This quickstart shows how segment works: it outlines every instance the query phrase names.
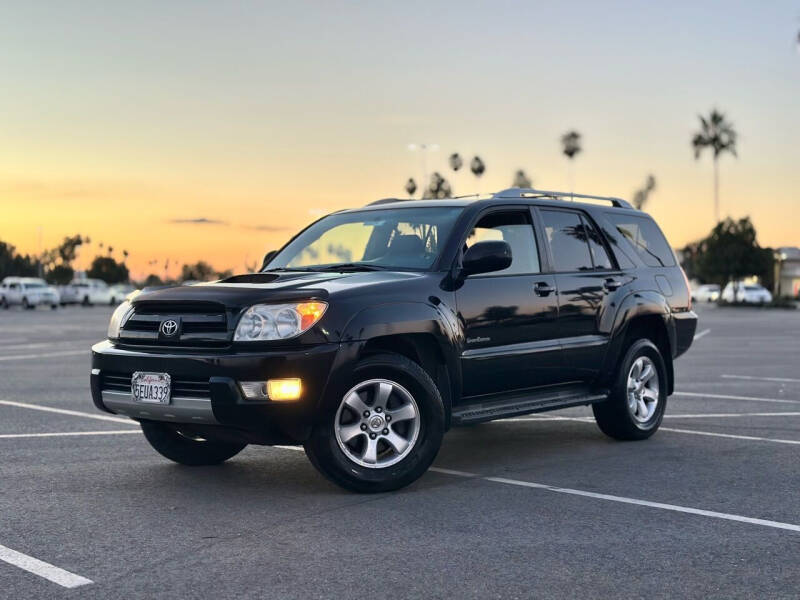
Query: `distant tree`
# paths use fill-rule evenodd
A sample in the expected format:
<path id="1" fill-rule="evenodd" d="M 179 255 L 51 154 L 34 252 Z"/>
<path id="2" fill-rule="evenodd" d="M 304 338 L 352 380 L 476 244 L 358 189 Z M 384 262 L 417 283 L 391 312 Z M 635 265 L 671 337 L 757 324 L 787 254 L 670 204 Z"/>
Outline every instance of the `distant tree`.
<path id="1" fill-rule="evenodd" d="M 459 153 L 456 152 L 451 154 L 448 159 L 449 167 L 455 172 L 459 171 L 463 165 L 463 160 Z"/>
<path id="2" fill-rule="evenodd" d="M 65 285 L 70 283 L 74 277 L 74 270 L 71 266 L 64 264 L 59 264 L 50 268 L 46 273 L 45 278 L 48 283 L 56 285 Z"/>
<path id="3" fill-rule="evenodd" d="M 633 196 L 633 203 L 636 209 L 642 210 L 646 204 L 649 198 L 649 196 L 656 188 L 656 178 L 651 174 L 647 176 L 644 186 L 636 191 Z"/>
<path id="4" fill-rule="evenodd" d="M 452 191 L 449 183 L 443 178 L 439 172 L 434 172 L 431 176 L 430 182 L 423 194 L 423 198 L 428 199 L 440 199 L 452 197 Z"/>
<path id="5" fill-rule="evenodd" d="M 0 279 L 7 276 L 37 276 L 39 271 L 39 263 L 33 256 L 17 254 L 15 247 L 5 242 L 0 241 Z"/>
<path id="6" fill-rule="evenodd" d="M 109 284 L 122 283 L 129 281 L 129 272 L 127 267 L 123 262 L 118 262 L 109 256 L 96 256 L 87 272 L 87 277 L 100 279 Z"/>
<path id="7" fill-rule="evenodd" d="M 527 175 L 524 170 L 521 169 L 516 171 L 513 180 L 511 187 L 518 188 L 532 188 L 532 181 Z"/>
<path id="8" fill-rule="evenodd" d="M 149 274 L 145 279 L 142 285 L 146 287 L 151 286 L 159 286 L 163 285 L 163 281 L 158 275 L 154 274 Z"/>
<path id="9" fill-rule="evenodd" d="M 722 286 L 731 281 L 737 281 L 750 276 L 756 276 L 766 281 L 771 280 L 774 261 L 773 251 L 768 248 L 761 248 L 757 241 L 756 231 L 748 216 L 737 221 L 728 218 L 718 223 L 707 238 L 699 242 L 694 250 L 692 259 L 694 275 L 704 282 L 716 283 Z"/>
<path id="10" fill-rule="evenodd" d="M 206 262 L 201 260 L 194 264 L 183 264 L 181 271 L 181 280 L 185 281 L 189 280 L 204 281 L 208 281 L 214 279 L 216 275 L 216 272 L 212 266 Z"/>
<path id="11" fill-rule="evenodd" d="M 484 162 L 479 156 L 475 156 L 472 160 L 470 164 L 470 169 L 474 176 L 480 178 L 484 173 L 486 169 L 486 166 Z"/>
<path id="12" fill-rule="evenodd" d="M 219 279 L 226 279 L 232 276 L 233 274 L 233 270 L 231 269 L 227 269 L 222 271 L 218 271 L 216 274 L 216 278 Z"/>
<path id="13" fill-rule="evenodd" d="M 129 252 L 125 249 L 122 251 L 123 257 L 123 262 L 127 261 L 127 260 L 129 256 Z"/>
<path id="14" fill-rule="evenodd" d="M 719 222 L 719 185 L 718 162 L 719 157 L 726 152 L 731 153 L 735 158 L 737 154 L 736 149 L 737 133 L 730 122 L 726 120 L 726 116 L 713 108 L 708 118 L 698 115 L 702 128 L 692 137 L 691 144 L 694 151 L 695 160 L 699 159 L 703 151 L 707 148 L 712 149 L 714 170 L 714 208 L 715 222 Z"/>
<path id="15" fill-rule="evenodd" d="M 406 183 L 404 187 L 405 191 L 407 192 L 410 197 L 413 197 L 417 189 L 417 184 L 413 178 L 409 178 Z"/>
<path id="16" fill-rule="evenodd" d="M 561 136 L 562 152 L 568 159 L 568 176 L 570 191 L 574 191 L 574 182 L 573 165 L 574 157 L 582 151 L 581 140 L 581 134 L 573 129 Z"/>

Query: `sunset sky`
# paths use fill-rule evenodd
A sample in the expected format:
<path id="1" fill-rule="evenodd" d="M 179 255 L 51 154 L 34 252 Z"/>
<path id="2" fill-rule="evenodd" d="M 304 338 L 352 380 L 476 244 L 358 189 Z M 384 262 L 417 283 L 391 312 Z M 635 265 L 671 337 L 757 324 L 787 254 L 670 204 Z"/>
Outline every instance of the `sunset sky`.
<path id="1" fill-rule="evenodd" d="M 242 270 L 320 214 L 393 195 L 402 196 L 407 177 L 422 178 L 421 156 L 408 150 L 408 143 L 437 143 L 440 149 L 427 155 L 429 170 L 440 169 L 460 195 L 508 188 L 515 170 L 522 167 L 543 190 L 568 188 L 567 159 L 560 153 L 559 136 L 572 127 L 584 135 L 584 149 L 574 163 L 575 192 L 630 196 L 651 171 L 659 184 L 648 206 L 675 247 L 704 235 L 713 225 L 711 155 L 695 161 L 689 144 L 700 113 L 718 106 L 739 130 L 739 158 L 721 158 L 721 215 L 752 216 L 762 245 L 800 245 L 800 56 L 794 43 L 800 24 L 800 2 L 761 2 L 359 2 L 6 2 L 0 8 L 0 238 L 27 253 L 50 247 L 71 233 L 89 234 L 94 244 L 82 250 L 76 267 L 87 266 L 101 243 L 130 251 L 129 267 L 135 277 L 162 270 L 167 257 L 176 264 L 204 259 L 219 268 Z M 488 170 L 478 182 L 468 171 L 452 178 L 445 160 L 451 152 L 484 158 Z"/>

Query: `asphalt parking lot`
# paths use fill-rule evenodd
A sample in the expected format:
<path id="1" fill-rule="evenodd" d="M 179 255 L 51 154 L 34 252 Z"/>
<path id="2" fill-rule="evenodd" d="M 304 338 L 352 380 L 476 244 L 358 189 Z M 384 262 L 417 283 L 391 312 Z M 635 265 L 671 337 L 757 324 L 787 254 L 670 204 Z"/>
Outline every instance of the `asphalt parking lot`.
<path id="1" fill-rule="evenodd" d="M 270 598 L 385 597 L 510 598 L 549 597 L 744 597 L 797 598 L 800 591 L 800 311 L 702 308 L 695 346 L 676 363 L 677 385 L 661 431 L 648 441 L 621 443 L 602 436 L 586 407 L 451 430 L 432 471 L 408 489 L 371 497 L 346 493 L 321 478 L 298 449 L 252 447 L 220 467 L 185 468 L 169 463 L 149 447 L 132 421 L 95 412 L 88 392 L 89 344 L 104 337 L 110 309 L 71 307 L 60 311 L 0 312 L 0 597 L 7 598 Z"/>

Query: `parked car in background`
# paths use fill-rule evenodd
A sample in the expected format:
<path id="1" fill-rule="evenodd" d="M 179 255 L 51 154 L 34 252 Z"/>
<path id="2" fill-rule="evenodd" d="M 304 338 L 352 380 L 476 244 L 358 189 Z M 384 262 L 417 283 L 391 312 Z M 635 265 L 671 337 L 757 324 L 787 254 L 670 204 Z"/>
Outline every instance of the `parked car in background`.
<path id="1" fill-rule="evenodd" d="M 97 279 L 83 279 L 79 280 L 75 280 L 70 284 L 76 291 L 76 295 L 79 303 L 86 306 L 90 306 L 96 304 L 111 304 L 112 296 L 111 290 L 104 281 Z"/>
<path id="2" fill-rule="evenodd" d="M 12 305 L 19 305 L 27 309 L 33 309 L 40 305 L 47 305 L 54 309 L 58 307 L 60 299 L 58 291 L 40 278 L 22 277 L 6 277 L 0 284 L 0 304 L 4 308 L 8 308 Z"/>
<path id="3" fill-rule="evenodd" d="M 110 300 L 110 304 L 114 305 L 120 303 L 126 299 L 128 295 L 136 289 L 135 287 L 129 284 L 115 284 L 109 287 L 111 296 Z"/>
<path id="4" fill-rule="evenodd" d="M 716 284 L 704 284 L 695 289 L 692 293 L 692 300 L 695 302 L 715 302 L 719 300 L 720 296 L 720 286 Z"/>
<path id="5" fill-rule="evenodd" d="M 78 288 L 70 284 L 58 286 L 58 290 L 60 295 L 60 302 L 61 306 L 64 306 L 72 304 L 78 304 L 80 301 Z"/>
<path id="6" fill-rule="evenodd" d="M 722 293 L 722 299 L 727 302 L 737 302 L 753 304 L 764 304 L 772 301 L 772 294 L 762 286 L 758 284 L 744 284 L 740 282 L 729 282 L 724 289 Z"/>

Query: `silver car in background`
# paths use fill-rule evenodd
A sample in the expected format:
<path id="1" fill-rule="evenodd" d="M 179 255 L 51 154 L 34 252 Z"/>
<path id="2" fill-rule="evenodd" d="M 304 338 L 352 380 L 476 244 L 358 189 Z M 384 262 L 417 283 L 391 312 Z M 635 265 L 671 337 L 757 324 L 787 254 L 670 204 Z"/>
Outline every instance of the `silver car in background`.
<path id="1" fill-rule="evenodd" d="M 53 287 L 47 284 L 43 279 L 28 277 L 6 277 L 0 284 L 0 306 L 6 309 L 13 305 L 19 305 L 27 309 L 33 309 L 40 305 L 46 305 L 54 309 L 58 308 L 60 301 L 59 292 Z"/>

